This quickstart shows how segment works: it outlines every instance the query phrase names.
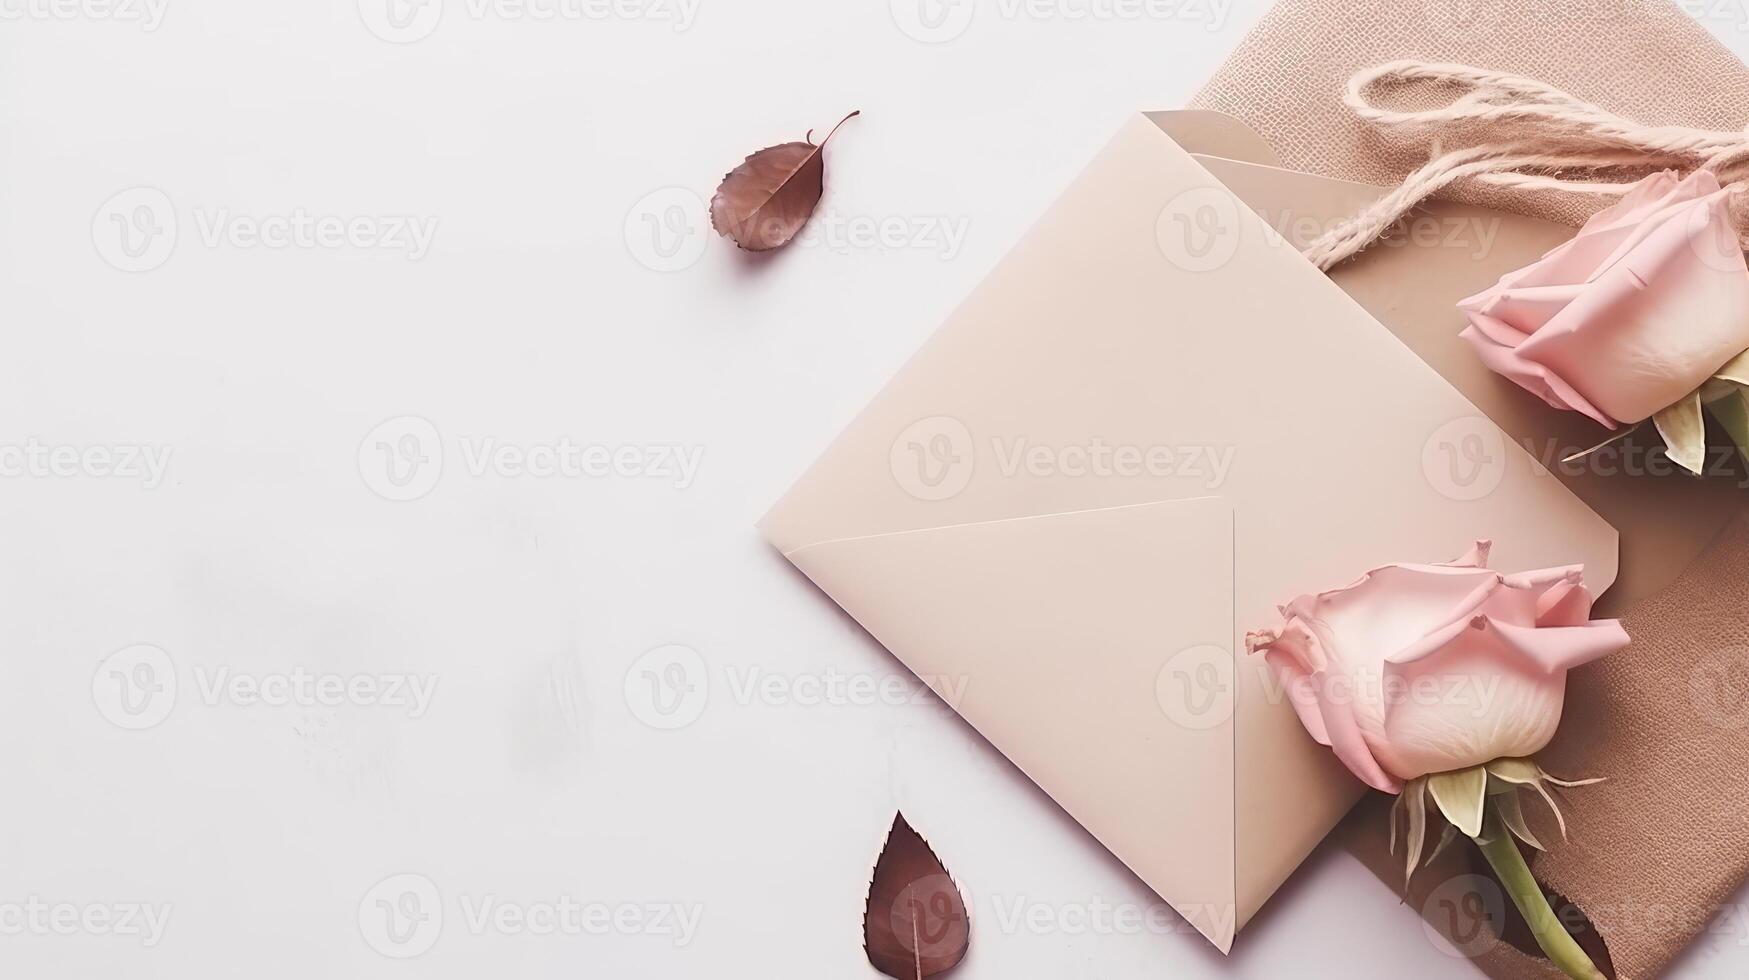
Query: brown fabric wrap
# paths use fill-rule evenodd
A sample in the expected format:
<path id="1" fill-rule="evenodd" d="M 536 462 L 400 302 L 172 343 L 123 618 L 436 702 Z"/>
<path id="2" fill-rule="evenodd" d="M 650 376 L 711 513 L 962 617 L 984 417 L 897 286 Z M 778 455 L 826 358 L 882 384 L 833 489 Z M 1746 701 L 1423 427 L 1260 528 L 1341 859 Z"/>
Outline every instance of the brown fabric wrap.
<path id="1" fill-rule="evenodd" d="M 1632 980 L 1655 976 L 1706 930 L 1749 873 L 1749 515 L 1731 524 L 1673 584 L 1622 609 L 1620 597 L 1606 595 L 1601 613 L 1622 616 L 1635 642 L 1629 650 L 1572 674 L 1562 733 L 1542 756 L 1546 769 L 1565 777 L 1609 775 L 1609 782 L 1568 792 L 1563 803 L 1573 841 L 1535 860 L 1537 876 L 1584 910 L 1602 933 L 1618 976 Z M 1192 103 L 1239 117 L 1269 141 L 1288 168 L 1379 185 L 1393 184 L 1427 158 L 1425 153 L 1390 142 L 1355 119 L 1340 100 L 1349 75 L 1368 65 L 1405 58 L 1462 62 L 1536 77 L 1640 122 L 1738 130 L 1749 118 L 1749 69 L 1669 0 L 1282 0 Z M 1552 967 L 1502 941 L 1464 929 L 1451 898 L 1482 867 L 1470 848 L 1453 847 L 1431 867 L 1418 872 L 1405 900 L 1486 973 L 1501 980 L 1558 977 Z M 1402 891 L 1403 867 L 1386 851 L 1389 800 L 1375 793 L 1345 821 L 1337 836 L 1388 884 Z M 1577 225 L 1599 204 L 1586 199 L 1550 195 L 1528 196 L 1465 188 L 1452 197 Z M 1593 502 L 1621 530 L 1624 565 L 1657 548 L 1664 526 Z M 1683 489 L 1677 485 L 1657 503 L 1683 514 Z M 1552 824 L 1537 824 L 1544 834 L 1560 839 Z"/>

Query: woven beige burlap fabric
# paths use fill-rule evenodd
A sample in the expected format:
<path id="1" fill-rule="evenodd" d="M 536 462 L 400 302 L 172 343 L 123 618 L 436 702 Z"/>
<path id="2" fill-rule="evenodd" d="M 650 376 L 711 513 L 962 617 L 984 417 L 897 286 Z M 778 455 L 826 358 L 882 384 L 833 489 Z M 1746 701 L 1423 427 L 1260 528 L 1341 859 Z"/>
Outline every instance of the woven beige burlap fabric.
<path id="1" fill-rule="evenodd" d="M 1425 147 L 1406 148 L 1371 130 L 1348 111 L 1339 98 L 1351 74 L 1365 66 L 1406 58 L 1463 63 L 1533 77 L 1644 124 L 1739 130 L 1749 121 L 1749 69 L 1671 0 L 1281 0 L 1191 104 L 1236 115 L 1266 137 L 1289 168 L 1380 185 L 1394 184 L 1427 159 Z M 1531 196 L 1468 187 L 1452 197 L 1576 224 L 1608 202 L 1548 194 Z M 1400 105 L 1432 104 L 1425 93 L 1403 92 Z"/>

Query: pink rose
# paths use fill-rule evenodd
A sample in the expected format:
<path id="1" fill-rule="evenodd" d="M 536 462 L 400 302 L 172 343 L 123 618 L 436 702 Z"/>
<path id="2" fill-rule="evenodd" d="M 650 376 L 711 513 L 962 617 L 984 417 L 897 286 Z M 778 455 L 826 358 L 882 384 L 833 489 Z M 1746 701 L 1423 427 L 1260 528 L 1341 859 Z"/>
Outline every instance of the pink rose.
<path id="1" fill-rule="evenodd" d="M 1445 565 L 1392 564 L 1373 570 L 1349 587 L 1298 598 L 1280 610 L 1286 622 L 1280 629 L 1248 634 L 1248 650 L 1262 653 L 1281 678 L 1302 723 L 1316 741 L 1331 748 L 1356 776 L 1378 790 L 1397 794 L 1404 782 L 1432 773 L 1451 772 L 1501 759 L 1529 757 L 1549 743 L 1562 717 L 1566 671 L 1625 647 L 1630 640 L 1617 620 L 1590 621 L 1592 600 L 1577 566 L 1505 576 L 1486 567 L 1490 543 L 1480 541 L 1466 557 Z"/>
<path id="2" fill-rule="evenodd" d="M 1727 202 L 1732 189 L 1721 189 L 1713 173 L 1698 171 L 1681 180 L 1668 170 L 1643 179 L 1614 206 L 1595 215 L 1574 238 L 1527 267 L 1504 276 L 1495 287 L 1459 303 L 1471 325 L 1463 332 L 1488 366 L 1558 408 L 1582 412 L 1609 428 L 1641 422 L 1695 392 L 1725 363 L 1749 348 L 1749 276 Z"/>

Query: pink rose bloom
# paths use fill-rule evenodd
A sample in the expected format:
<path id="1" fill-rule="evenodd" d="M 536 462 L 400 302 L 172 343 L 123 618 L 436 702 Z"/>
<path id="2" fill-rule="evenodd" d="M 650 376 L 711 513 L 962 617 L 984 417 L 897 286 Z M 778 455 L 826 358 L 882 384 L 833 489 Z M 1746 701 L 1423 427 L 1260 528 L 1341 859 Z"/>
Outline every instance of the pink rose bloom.
<path id="1" fill-rule="evenodd" d="M 1690 395 L 1728 361 L 1749 348 L 1749 276 L 1724 191 L 1712 173 L 1700 170 L 1683 179 L 1668 171 L 1645 178 L 1612 207 L 1593 216 L 1574 239 L 1554 249 L 1536 263 L 1503 277 L 1495 287 L 1459 303 L 1471 325 L 1463 332 L 1488 366 L 1558 408 L 1582 412 L 1609 428 L 1641 422 Z"/>
<path id="2" fill-rule="evenodd" d="M 1460 770 L 1500 759 L 1529 757 L 1549 743 L 1561 719 L 1567 671 L 1627 646 L 1629 638 L 1617 620 L 1591 621 L 1592 600 L 1578 566 L 1507 575 L 1486 568 L 1490 542 L 1479 542 L 1467 556 L 1449 564 L 1394 564 L 1373 570 L 1349 587 L 1299 598 L 1282 608 L 1283 628 L 1248 634 L 1248 650 L 1262 653 L 1281 679 L 1302 723 L 1316 741 L 1332 748 L 1353 774 L 1380 791 L 1400 793 L 1403 783 L 1427 774 Z"/>

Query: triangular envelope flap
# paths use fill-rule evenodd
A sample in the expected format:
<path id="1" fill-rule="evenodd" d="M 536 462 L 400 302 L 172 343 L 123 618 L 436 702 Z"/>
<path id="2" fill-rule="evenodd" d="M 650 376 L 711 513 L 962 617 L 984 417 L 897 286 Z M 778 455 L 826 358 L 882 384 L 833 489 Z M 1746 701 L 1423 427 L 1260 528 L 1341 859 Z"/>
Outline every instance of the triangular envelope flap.
<path id="1" fill-rule="evenodd" d="M 1667 467 L 1664 478 L 1646 478 L 1660 464 L 1661 438 L 1650 430 L 1631 437 L 1585 465 L 1558 465 L 1568 456 L 1605 440 L 1607 433 L 1580 413 L 1556 411 L 1491 371 L 1460 334 L 1466 321 L 1456 305 L 1573 237 L 1575 229 L 1546 220 L 1447 201 L 1423 203 L 1389 238 L 1331 272 L 1332 281 L 1481 409 L 1493 423 L 1560 473 L 1560 480 L 1620 531 L 1625 543 L 1619 576 L 1606 600 L 1611 609 L 1624 609 L 1663 590 L 1704 551 L 1742 509 L 1741 488 L 1726 479 L 1691 480 Z M 1177 141 L 1192 140 L 1199 163 L 1297 249 L 1386 193 L 1388 189 L 1232 160 L 1227 136 L 1186 125 L 1161 126 Z M 1176 120 L 1176 112 L 1149 117 Z"/>
<path id="2" fill-rule="evenodd" d="M 971 524 L 826 542 L 795 551 L 789 558 L 1161 896 L 1222 949 L 1229 948 L 1236 926 L 1234 867 L 1233 515 L 1225 501 L 1207 498 Z"/>

